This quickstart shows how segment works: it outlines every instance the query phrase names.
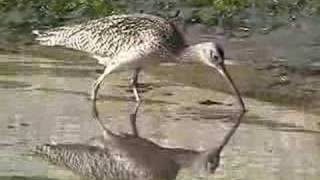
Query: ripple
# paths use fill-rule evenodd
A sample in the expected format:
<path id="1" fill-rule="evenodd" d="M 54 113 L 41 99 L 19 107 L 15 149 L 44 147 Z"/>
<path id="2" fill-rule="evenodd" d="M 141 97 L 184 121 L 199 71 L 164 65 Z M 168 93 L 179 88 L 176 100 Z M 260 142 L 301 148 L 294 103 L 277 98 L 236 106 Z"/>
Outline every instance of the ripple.
<path id="1" fill-rule="evenodd" d="M 18 81 L 6 80 L 0 80 L 0 88 L 3 89 L 9 89 L 24 88 L 31 87 L 32 85 L 25 82 Z"/>

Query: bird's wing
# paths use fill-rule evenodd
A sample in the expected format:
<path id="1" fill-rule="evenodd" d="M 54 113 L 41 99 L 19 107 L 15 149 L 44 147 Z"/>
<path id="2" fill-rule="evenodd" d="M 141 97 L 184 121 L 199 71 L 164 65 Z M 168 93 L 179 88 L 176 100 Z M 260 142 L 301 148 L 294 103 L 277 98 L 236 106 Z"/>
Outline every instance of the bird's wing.
<path id="1" fill-rule="evenodd" d="M 159 40 L 159 34 L 156 29 L 152 27 L 154 23 L 152 19 L 129 16 L 110 16 L 99 19 L 93 20 L 80 24 L 60 27 L 45 31 L 34 31 L 36 38 L 41 45 L 52 46 L 60 46 L 78 50 L 104 57 L 112 58 L 122 52 L 127 51 L 133 47 L 150 42 L 154 44 Z"/>

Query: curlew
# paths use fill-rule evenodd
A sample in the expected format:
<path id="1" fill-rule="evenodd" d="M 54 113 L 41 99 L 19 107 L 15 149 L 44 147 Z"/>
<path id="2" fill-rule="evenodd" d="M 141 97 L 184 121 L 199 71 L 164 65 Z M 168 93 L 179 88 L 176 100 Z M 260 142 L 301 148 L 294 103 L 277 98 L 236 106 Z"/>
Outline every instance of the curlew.
<path id="1" fill-rule="evenodd" d="M 136 134 L 116 134 L 106 127 L 103 138 L 102 136 L 91 138 L 86 144 L 46 144 L 38 146 L 33 150 L 34 154 L 43 158 L 56 165 L 66 167 L 76 173 L 85 177 L 90 177 L 98 180 L 174 180 L 181 169 L 188 168 L 193 173 L 201 174 L 214 173 L 219 166 L 221 153 L 232 137 L 240 125 L 244 112 L 240 112 L 240 114 L 235 114 L 230 117 L 235 123 L 226 133 L 222 141 L 217 144 L 211 144 L 207 150 L 195 150 L 179 148 L 165 147 L 158 144 L 146 138 L 141 137 Z"/>
<path id="2" fill-rule="evenodd" d="M 129 15 L 115 15 L 89 21 L 79 24 L 63 26 L 43 31 L 34 30 L 33 33 L 37 36 L 36 39 L 41 45 L 48 46 L 60 46 L 86 52 L 94 58 L 105 67 L 103 72 L 95 81 L 91 93 L 91 99 L 95 101 L 100 86 L 104 79 L 110 74 L 114 72 L 132 70 L 133 74 L 130 83 L 137 103 L 141 100 L 137 90 L 138 77 L 141 70 L 152 66 L 156 66 L 163 62 L 181 63 L 191 61 L 197 61 L 214 68 L 225 78 L 232 89 L 243 112 L 245 110 L 245 106 L 240 94 L 224 65 L 224 52 L 221 46 L 213 42 L 206 42 L 193 45 L 187 44 L 183 35 L 173 23 L 163 18 L 152 15 L 144 14 L 131 14 Z"/>

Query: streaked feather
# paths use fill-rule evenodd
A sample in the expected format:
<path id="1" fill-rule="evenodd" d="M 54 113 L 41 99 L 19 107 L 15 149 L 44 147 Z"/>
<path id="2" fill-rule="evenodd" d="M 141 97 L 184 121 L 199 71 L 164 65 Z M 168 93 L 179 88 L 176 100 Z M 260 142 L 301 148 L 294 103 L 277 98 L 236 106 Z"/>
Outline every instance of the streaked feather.
<path id="1" fill-rule="evenodd" d="M 93 20 L 79 24 L 60 27 L 44 31 L 34 31 L 37 40 L 41 45 L 50 46 L 61 46 L 86 52 L 93 56 L 100 57 L 107 59 L 113 59 L 119 55 L 127 52 L 133 48 L 137 49 L 137 47 L 142 48 L 141 51 L 156 52 L 160 57 L 162 52 L 166 57 L 166 53 L 175 53 L 185 46 L 185 42 L 183 36 L 173 24 L 162 18 L 155 16 L 143 14 L 132 14 L 130 15 L 116 15 Z"/>

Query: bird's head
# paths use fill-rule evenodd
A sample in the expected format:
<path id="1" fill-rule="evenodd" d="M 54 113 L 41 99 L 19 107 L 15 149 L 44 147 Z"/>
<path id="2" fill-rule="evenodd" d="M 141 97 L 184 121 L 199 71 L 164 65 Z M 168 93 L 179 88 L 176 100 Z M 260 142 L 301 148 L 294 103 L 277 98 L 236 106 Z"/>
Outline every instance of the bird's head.
<path id="1" fill-rule="evenodd" d="M 225 55 L 222 46 L 213 42 L 204 42 L 206 43 L 201 43 L 197 45 L 196 46 L 196 50 L 197 58 L 203 63 L 217 70 L 226 80 L 232 89 L 235 94 L 240 105 L 242 110 L 244 111 L 245 107 L 242 99 L 239 92 L 232 79 L 225 67 L 224 61 L 225 59 Z"/>
<path id="2" fill-rule="evenodd" d="M 214 174 L 216 170 L 219 166 L 220 162 L 220 153 L 221 151 L 217 149 L 213 150 L 215 151 L 209 152 L 203 152 L 197 156 L 197 158 L 193 161 L 191 166 L 191 170 L 198 173 L 199 175 Z"/>
<path id="3" fill-rule="evenodd" d="M 196 45 L 198 46 L 197 48 L 198 52 L 199 60 L 205 64 L 212 67 L 217 68 L 222 65 L 224 65 L 224 51 L 222 47 L 218 44 L 211 42 L 205 42 L 207 43 L 203 43 Z"/>

